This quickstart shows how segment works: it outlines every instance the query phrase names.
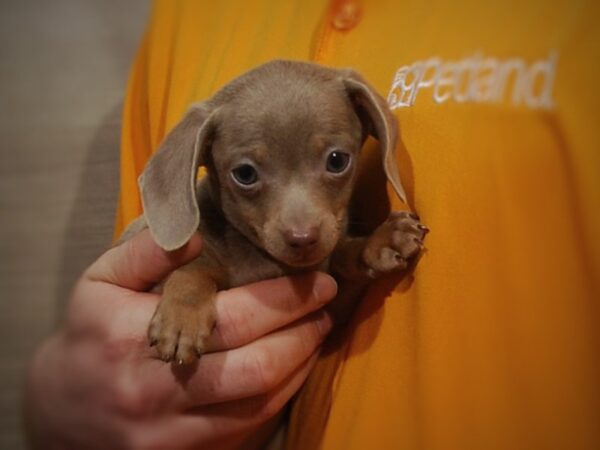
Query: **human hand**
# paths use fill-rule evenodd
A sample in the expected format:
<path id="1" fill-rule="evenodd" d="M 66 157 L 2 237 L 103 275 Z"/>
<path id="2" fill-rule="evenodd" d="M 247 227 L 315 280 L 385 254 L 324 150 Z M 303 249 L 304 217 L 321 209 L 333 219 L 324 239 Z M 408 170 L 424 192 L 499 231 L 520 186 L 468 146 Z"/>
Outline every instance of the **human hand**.
<path id="1" fill-rule="evenodd" d="M 193 368 L 168 365 L 158 359 L 147 343 L 146 331 L 160 295 L 146 291 L 177 267 L 190 261 L 200 253 L 201 239 L 197 235 L 181 250 L 168 253 L 160 249 L 145 230 L 123 244 L 108 251 L 89 267 L 76 284 L 63 328 L 44 342 L 37 351 L 29 368 L 25 408 L 29 437 L 34 448 L 139 449 L 236 448 L 261 431 L 261 427 L 277 414 L 302 384 L 316 360 L 320 345 L 331 327 L 331 319 L 321 308 L 335 296 L 335 283 L 327 274 L 313 274 L 265 281 L 219 293 L 216 300 L 217 326 L 210 340 L 209 350 Z"/>

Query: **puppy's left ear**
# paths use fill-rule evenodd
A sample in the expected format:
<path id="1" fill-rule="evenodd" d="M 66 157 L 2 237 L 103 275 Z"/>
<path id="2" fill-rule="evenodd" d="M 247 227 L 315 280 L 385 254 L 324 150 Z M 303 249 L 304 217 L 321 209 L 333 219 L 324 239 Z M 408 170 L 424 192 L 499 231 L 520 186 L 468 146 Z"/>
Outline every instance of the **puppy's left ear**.
<path id="1" fill-rule="evenodd" d="M 160 247 L 169 251 L 182 247 L 198 228 L 200 221 L 200 214 L 196 196 L 196 184 L 198 167 L 205 164 L 205 160 L 216 125 L 216 112 L 211 110 L 202 102 L 191 107 L 184 117 L 168 134 L 148 163 L 139 179 L 144 216 L 153 237 Z"/>
<path id="2" fill-rule="evenodd" d="M 396 145 L 398 137 L 398 125 L 395 117 L 391 112 L 385 100 L 357 73 L 352 70 L 340 70 L 342 77 L 342 81 L 351 100 L 357 110 L 357 114 L 366 127 L 369 134 L 373 135 L 379 142 L 382 155 L 383 167 L 387 177 L 397 195 L 404 203 L 408 205 L 405 191 L 402 185 L 396 161 Z"/>

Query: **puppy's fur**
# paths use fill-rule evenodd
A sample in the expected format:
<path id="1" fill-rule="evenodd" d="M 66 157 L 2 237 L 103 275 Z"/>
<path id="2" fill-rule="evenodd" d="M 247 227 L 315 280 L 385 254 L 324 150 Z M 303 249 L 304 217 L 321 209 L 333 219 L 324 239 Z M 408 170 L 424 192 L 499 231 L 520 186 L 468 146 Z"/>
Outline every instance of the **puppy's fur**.
<path id="1" fill-rule="evenodd" d="M 396 122 L 383 99 L 354 71 L 324 68 L 313 64 L 287 61 L 275 61 L 261 66 L 232 81 L 208 100 L 194 105 L 169 134 L 148 164 L 140 178 L 144 214 L 124 234 L 125 239 L 147 225 L 158 244 L 167 251 L 182 247 L 198 229 L 203 238 L 204 246 L 200 257 L 173 272 L 164 283 L 163 296 L 149 327 L 149 339 L 164 360 L 188 364 L 202 353 L 215 321 L 213 300 L 217 291 L 259 280 L 311 270 L 330 271 L 340 283 L 340 297 L 348 297 L 345 292 L 357 292 L 372 279 L 384 273 L 404 270 L 420 251 L 427 229 L 418 222 L 416 215 L 406 212 L 395 212 L 369 237 L 350 237 L 348 230 L 348 209 L 357 173 L 357 163 L 362 146 L 369 133 L 379 140 L 385 173 L 399 197 L 406 202 L 394 155 L 397 136 Z M 336 299 L 333 306 L 339 316 L 346 315 L 352 306 Z M 207 176 L 197 183 L 197 170 L 200 165 L 207 167 Z"/>

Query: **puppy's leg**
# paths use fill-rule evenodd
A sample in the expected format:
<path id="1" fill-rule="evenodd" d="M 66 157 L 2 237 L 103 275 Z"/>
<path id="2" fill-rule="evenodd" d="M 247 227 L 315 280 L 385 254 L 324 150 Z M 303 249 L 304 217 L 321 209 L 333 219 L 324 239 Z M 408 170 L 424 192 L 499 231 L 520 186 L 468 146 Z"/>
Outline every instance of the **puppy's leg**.
<path id="1" fill-rule="evenodd" d="M 330 309 L 337 321 L 343 321 L 347 320 L 354 308 L 354 304 L 370 282 L 382 275 L 394 272 L 401 272 L 407 269 L 410 263 L 416 259 L 422 249 L 424 237 L 430 231 L 418 221 L 418 217 L 412 213 L 404 211 L 391 213 L 387 220 L 375 230 L 371 236 L 354 238 L 348 237 L 342 240 L 332 255 L 331 270 L 340 282 L 340 290 Z"/>
<path id="2" fill-rule="evenodd" d="M 167 279 L 164 285 L 162 297 L 149 326 L 148 334 L 150 345 L 156 345 L 160 357 L 165 361 L 176 361 L 180 364 L 189 364 L 195 361 L 205 350 L 205 342 L 213 330 L 215 323 L 215 315 L 214 300 L 217 290 L 217 281 L 218 277 L 212 269 L 202 265 L 196 260 L 174 271 Z"/>

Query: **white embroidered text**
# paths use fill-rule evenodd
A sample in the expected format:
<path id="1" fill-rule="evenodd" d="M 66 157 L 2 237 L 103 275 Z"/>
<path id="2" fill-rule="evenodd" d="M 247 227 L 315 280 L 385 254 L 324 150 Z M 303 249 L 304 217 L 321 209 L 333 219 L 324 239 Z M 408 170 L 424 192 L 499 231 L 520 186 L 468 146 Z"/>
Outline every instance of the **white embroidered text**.
<path id="1" fill-rule="evenodd" d="M 399 68 L 396 73 L 387 99 L 391 109 L 395 109 L 414 105 L 420 93 L 431 95 L 434 101 L 439 104 L 449 101 L 461 102 L 499 103 L 508 101 L 515 105 L 524 104 L 533 109 L 551 109 L 554 105 L 552 93 L 558 56 L 556 51 L 551 51 L 548 57 L 528 64 L 521 58 L 512 58 L 503 60 L 478 54 L 458 61 L 444 61 L 436 57 Z"/>

